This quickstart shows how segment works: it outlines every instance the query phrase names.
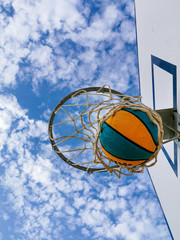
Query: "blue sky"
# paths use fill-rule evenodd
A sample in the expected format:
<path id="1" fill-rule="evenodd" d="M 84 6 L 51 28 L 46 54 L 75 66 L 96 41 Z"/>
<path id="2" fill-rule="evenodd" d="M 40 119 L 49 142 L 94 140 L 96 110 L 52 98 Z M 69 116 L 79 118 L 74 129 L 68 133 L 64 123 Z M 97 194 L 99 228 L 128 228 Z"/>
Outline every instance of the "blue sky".
<path id="1" fill-rule="evenodd" d="M 65 95 L 82 87 L 99 86 L 110 84 L 112 88 L 129 95 L 139 95 L 138 66 L 134 14 L 134 2 L 130 0 L 117 1 L 113 0 L 96 1 L 78 0 L 40 0 L 36 1 L 14 0 L 4 0 L 0 5 L 0 126 L 0 231 L 0 240 L 56 240 L 84 239 L 107 240 L 161 240 L 170 240 L 171 238 L 158 202 L 147 172 L 129 177 L 123 176 L 119 180 L 115 175 L 111 176 L 107 173 L 89 175 L 68 166 L 52 151 L 48 137 L 48 122 L 51 112 L 55 106 Z"/>

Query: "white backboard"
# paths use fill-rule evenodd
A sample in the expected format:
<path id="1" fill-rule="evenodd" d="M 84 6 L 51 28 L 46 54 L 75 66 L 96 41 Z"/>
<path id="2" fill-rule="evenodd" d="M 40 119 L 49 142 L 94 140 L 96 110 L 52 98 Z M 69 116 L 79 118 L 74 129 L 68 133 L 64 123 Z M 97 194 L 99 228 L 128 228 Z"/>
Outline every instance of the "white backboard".
<path id="1" fill-rule="evenodd" d="M 179 94 L 180 88 L 179 84 L 180 68 L 180 30 L 179 26 L 180 20 L 180 0 L 135 0 L 136 27 L 137 35 L 138 54 L 139 66 L 140 86 L 143 103 L 155 109 L 177 108 L 178 112 L 180 112 L 180 103 Z M 178 240 L 180 239 L 180 165 L 179 148 L 174 141 L 164 145 L 158 156 L 158 161 L 156 165 L 148 170 L 161 205 L 171 233 L 173 239 Z"/>

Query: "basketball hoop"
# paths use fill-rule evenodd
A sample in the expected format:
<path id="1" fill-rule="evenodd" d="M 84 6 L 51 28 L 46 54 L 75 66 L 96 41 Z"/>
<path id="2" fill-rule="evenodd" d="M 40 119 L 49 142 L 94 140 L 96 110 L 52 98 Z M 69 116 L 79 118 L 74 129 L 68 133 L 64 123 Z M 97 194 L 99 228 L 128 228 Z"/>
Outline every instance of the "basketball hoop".
<path id="1" fill-rule="evenodd" d="M 134 173 L 143 172 L 144 168 L 153 166 L 157 160 L 157 155 L 163 143 L 163 131 L 162 120 L 158 113 L 140 102 L 141 97 L 136 97 L 126 96 L 112 89 L 107 85 L 100 87 L 95 87 L 83 88 L 68 95 L 57 104 L 50 117 L 48 130 L 49 134 L 49 138 L 53 149 L 58 155 L 62 159 L 68 164 L 76 168 L 88 172 L 86 173 L 105 172 L 114 173 L 120 178 L 121 174 L 130 176 Z M 99 137 L 103 123 L 117 112 L 125 108 L 128 109 L 141 111 L 144 112 L 158 129 L 158 143 L 155 152 L 147 159 L 143 163 L 136 165 L 128 164 L 114 161 L 106 155 L 102 149 Z"/>

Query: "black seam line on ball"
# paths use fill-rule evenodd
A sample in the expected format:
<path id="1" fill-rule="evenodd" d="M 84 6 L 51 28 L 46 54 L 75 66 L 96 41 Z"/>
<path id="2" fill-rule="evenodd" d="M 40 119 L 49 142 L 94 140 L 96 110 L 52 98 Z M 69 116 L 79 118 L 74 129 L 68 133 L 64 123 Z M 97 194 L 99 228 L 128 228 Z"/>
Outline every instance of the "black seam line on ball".
<path id="1" fill-rule="evenodd" d="M 102 147 L 111 155 L 121 160 L 132 161 L 132 162 L 135 161 L 145 161 L 149 159 L 150 158 L 140 159 L 128 159 L 117 156 L 111 153 L 103 146 L 102 141 L 101 143 Z M 116 161 L 118 160 L 114 160 L 112 161 Z"/>
<path id="2" fill-rule="evenodd" d="M 138 116 L 131 112 L 125 109 L 122 109 L 122 110 L 127 112 L 131 114 L 140 120 L 146 128 L 151 136 L 155 145 L 157 146 L 157 143 L 156 143 L 154 138 L 150 130 L 143 120 L 138 117 Z"/>
<path id="3" fill-rule="evenodd" d="M 135 145 L 143 150 L 144 150 L 152 154 L 155 153 L 139 145 L 125 136 L 121 133 L 115 129 L 106 122 L 103 122 L 112 129 L 121 136 L 125 138 L 127 140 Z"/>

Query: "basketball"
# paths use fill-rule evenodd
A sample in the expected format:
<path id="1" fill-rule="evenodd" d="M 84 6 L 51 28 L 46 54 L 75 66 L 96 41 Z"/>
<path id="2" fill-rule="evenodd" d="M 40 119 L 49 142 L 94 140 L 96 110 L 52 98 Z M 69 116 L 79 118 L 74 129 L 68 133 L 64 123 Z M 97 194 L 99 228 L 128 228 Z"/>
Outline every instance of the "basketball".
<path id="1" fill-rule="evenodd" d="M 136 166 L 145 162 L 156 152 L 158 143 L 158 128 L 150 119 L 148 115 L 144 112 L 140 110 L 135 110 L 128 108 L 123 108 L 110 117 L 103 123 L 101 127 L 101 131 L 99 137 L 101 147 L 104 154 L 113 161 L 113 162 L 132 167 Z"/>

